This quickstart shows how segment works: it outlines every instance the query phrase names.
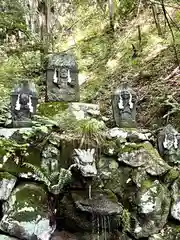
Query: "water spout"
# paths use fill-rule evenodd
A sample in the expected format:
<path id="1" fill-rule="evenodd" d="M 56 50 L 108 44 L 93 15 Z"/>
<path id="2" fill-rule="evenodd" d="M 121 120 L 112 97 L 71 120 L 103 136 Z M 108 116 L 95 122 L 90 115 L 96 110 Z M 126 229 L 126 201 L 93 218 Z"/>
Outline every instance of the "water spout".
<path id="1" fill-rule="evenodd" d="M 92 199 L 92 191 L 91 184 L 89 184 L 89 199 Z"/>

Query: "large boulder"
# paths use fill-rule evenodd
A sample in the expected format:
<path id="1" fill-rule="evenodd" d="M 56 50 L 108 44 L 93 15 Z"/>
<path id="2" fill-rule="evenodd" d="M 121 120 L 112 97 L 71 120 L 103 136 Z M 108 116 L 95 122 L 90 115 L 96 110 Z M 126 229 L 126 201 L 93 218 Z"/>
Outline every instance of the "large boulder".
<path id="1" fill-rule="evenodd" d="M 145 142 L 141 144 L 130 143 L 124 144 L 124 145 L 120 150 L 118 161 L 126 164 L 132 167 L 145 167 L 147 173 L 153 176 L 157 176 L 165 174 L 171 167 L 162 159 L 155 148 L 154 149 L 150 142 Z"/>
<path id="2" fill-rule="evenodd" d="M 172 199 L 171 214 L 173 218 L 179 221 L 180 221 L 180 178 L 179 178 L 176 180 L 175 181 L 172 186 Z"/>
<path id="3" fill-rule="evenodd" d="M 164 186 L 157 180 L 155 180 L 155 181 L 145 187 L 146 186 L 142 187 L 141 191 L 138 193 L 138 197 L 137 202 L 138 210 L 136 218 L 135 228 L 133 231 L 134 236 L 138 239 L 143 237 L 147 237 L 155 233 L 157 233 L 163 228 L 167 221 L 168 216 L 170 207 L 170 193 L 166 186 Z"/>
<path id="4" fill-rule="evenodd" d="M 33 183 L 26 183 L 18 186 L 12 193 L 10 197 L 7 202 L 3 206 L 3 217 L 0 223 L 1 230 L 9 234 L 9 235 L 17 237 L 19 239 L 28 240 L 32 240 L 33 238 L 37 238 L 40 240 L 48 240 L 50 236 L 53 231 L 53 227 L 50 226 L 48 211 L 47 200 L 47 195 L 43 188 Z"/>

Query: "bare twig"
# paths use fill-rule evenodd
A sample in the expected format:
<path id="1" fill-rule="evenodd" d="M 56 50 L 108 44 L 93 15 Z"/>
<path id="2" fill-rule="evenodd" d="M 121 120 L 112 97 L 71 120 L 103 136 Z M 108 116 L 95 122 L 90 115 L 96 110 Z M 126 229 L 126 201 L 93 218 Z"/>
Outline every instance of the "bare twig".
<path id="1" fill-rule="evenodd" d="M 180 7 L 175 5 L 164 4 L 165 7 L 169 7 L 180 10 Z M 160 1 L 150 0 L 148 1 L 153 4 L 157 4 L 161 5 L 161 2 Z"/>
<path id="2" fill-rule="evenodd" d="M 177 24 L 171 17 L 167 11 L 166 9 L 166 11 L 167 15 L 171 21 L 175 28 L 176 27 L 180 32 L 180 26 L 177 25 Z"/>
<path id="3" fill-rule="evenodd" d="M 171 74 L 168 75 L 164 80 L 166 81 L 175 76 L 176 74 L 176 72 L 177 74 L 179 70 L 180 72 L 180 70 L 179 66 L 175 68 L 171 73 Z"/>

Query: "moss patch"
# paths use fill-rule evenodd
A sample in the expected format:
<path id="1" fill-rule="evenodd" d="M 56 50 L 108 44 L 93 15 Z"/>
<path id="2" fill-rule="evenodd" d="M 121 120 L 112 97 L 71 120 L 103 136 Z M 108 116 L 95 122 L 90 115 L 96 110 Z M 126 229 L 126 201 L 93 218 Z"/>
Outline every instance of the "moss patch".
<path id="1" fill-rule="evenodd" d="M 64 102 L 47 102 L 45 103 L 41 103 L 38 108 L 37 114 L 42 115 L 40 116 L 50 117 L 50 118 L 57 114 L 61 114 L 60 113 L 65 111 L 68 107 L 68 103 Z"/>
<path id="2" fill-rule="evenodd" d="M 171 168 L 165 176 L 164 179 L 165 184 L 166 183 L 171 183 L 179 177 L 179 171 L 177 169 L 172 168 L 172 170 Z"/>
<path id="3" fill-rule="evenodd" d="M 12 179 L 16 179 L 15 176 L 12 175 L 7 172 L 0 172 L 0 180 L 5 179 L 11 180 Z"/>

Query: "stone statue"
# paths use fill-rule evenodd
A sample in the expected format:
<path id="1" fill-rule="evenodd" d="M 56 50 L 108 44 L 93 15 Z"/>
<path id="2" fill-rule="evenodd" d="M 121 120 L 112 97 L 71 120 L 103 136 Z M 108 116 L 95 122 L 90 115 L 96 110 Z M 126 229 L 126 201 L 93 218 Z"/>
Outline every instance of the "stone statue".
<path id="1" fill-rule="evenodd" d="M 36 112 L 36 108 L 38 100 L 37 95 L 36 89 L 34 84 L 30 84 L 28 80 L 24 80 L 20 85 L 12 91 L 11 96 L 11 111 L 12 117 L 13 127 L 29 127 L 32 125 L 31 120 L 33 116 Z"/>
<path id="2" fill-rule="evenodd" d="M 121 88 L 117 89 L 114 93 L 112 97 L 112 103 L 113 115 L 117 126 L 122 127 L 129 127 L 131 128 L 136 127 L 136 101 L 137 99 L 136 94 L 131 88 L 130 89 L 126 83 L 124 84 L 122 84 Z"/>
<path id="3" fill-rule="evenodd" d="M 59 101 L 72 102 L 76 102 L 80 100 L 79 88 L 78 75 L 78 71 L 77 64 L 74 57 L 72 55 L 65 53 L 59 53 L 57 54 L 51 54 L 47 56 L 46 67 L 46 75 L 47 93 L 46 100 L 49 101 Z"/>
<path id="4" fill-rule="evenodd" d="M 174 129 L 172 125 L 169 124 L 159 133 L 157 141 L 158 149 L 158 150 L 162 158 L 163 158 L 169 163 L 180 163 L 180 134 Z"/>
<path id="5" fill-rule="evenodd" d="M 94 152 L 95 154 L 95 149 L 89 149 L 85 150 L 79 149 L 74 149 L 73 159 L 74 159 L 75 164 L 71 165 L 69 169 L 71 169 L 73 167 L 77 167 L 80 171 L 83 177 L 93 177 L 97 175 L 97 171 L 95 163 Z"/>

